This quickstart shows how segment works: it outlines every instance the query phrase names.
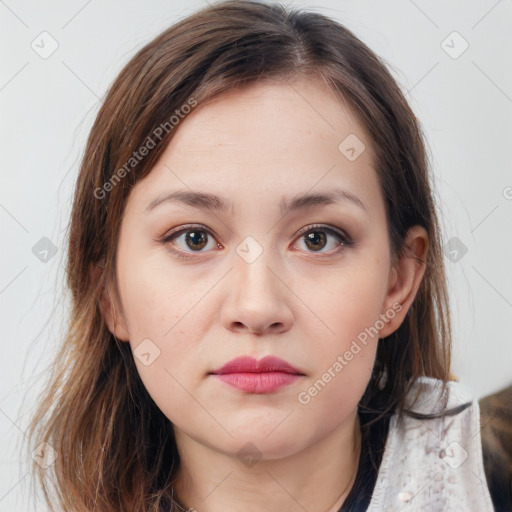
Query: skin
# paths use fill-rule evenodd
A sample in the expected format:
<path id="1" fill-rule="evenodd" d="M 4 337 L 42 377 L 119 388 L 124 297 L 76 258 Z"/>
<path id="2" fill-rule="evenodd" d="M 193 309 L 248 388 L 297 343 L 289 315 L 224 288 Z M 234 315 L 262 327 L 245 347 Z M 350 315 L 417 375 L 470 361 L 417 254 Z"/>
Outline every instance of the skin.
<path id="1" fill-rule="evenodd" d="M 425 266 L 410 256 L 391 266 L 384 201 L 375 170 L 370 137 L 346 104 L 320 81 L 300 79 L 292 83 L 262 82 L 239 91 L 231 91 L 192 111 L 178 126 L 174 137 L 149 175 L 134 187 L 127 202 L 117 250 L 117 277 L 121 303 L 115 303 L 111 289 L 103 293 L 102 306 L 109 329 L 119 339 L 130 343 L 133 351 L 147 337 L 161 352 L 148 367 L 135 357 L 139 374 L 151 397 L 172 424 L 182 463 L 174 490 L 182 503 L 201 512 L 217 512 L 236 509 L 252 512 L 338 511 L 353 484 L 360 452 L 360 433 L 356 407 L 371 377 L 378 341 L 395 331 L 402 322 L 423 278 Z M 231 387 L 208 373 L 241 354 L 260 358 L 269 354 L 283 358 L 305 374 L 292 384 L 269 394 L 250 394 Z M 347 201 L 281 215 L 279 201 L 301 193 L 326 191 L 339 186 L 360 198 L 366 211 Z M 164 202 L 145 214 L 147 205 L 166 191 L 191 190 L 217 194 L 233 202 L 233 208 L 225 212 L 209 212 L 179 203 Z M 299 402 L 298 394 L 309 389 L 350 347 L 359 334 L 377 322 L 385 314 L 384 326 L 315 397 L 305 404 Z M 336 252 L 338 238 L 324 231 L 327 240 L 308 245 L 300 229 L 317 223 L 345 231 L 355 243 Z M 182 234 L 166 245 L 160 241 L 172 229 L 192 223 L 200 224 L 213 233 L 201 249 Z M 416 225 L 408 232 L 407 245 L 418 258 L 425 259 L 429 239 L 424 229 Z M 349 161 L 337 147 L 350 134 L 355 134 L 367 147 L 355 161 Z M 261 255 L 250 264 L 235 251 L 247 236 L 253 237 L 262 249 Z M 249 466 L 237 454 L 248 443 L 257 448 L 257 463 Z M 395 303 L 403 306 L 391 319 L 388 313 Z M 180 260 L 169 248 L 191 255 Z"/>

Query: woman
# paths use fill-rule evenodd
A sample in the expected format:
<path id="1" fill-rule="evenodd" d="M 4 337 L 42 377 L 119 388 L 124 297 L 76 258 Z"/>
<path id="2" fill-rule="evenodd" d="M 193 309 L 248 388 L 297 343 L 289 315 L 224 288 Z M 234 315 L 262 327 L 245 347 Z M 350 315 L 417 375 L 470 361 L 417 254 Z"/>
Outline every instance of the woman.
<path id="1" fill-rule="evenodd" d="M 421 128 L 399 88 L 379 58 L 345 27 L 319 14 L 289 11 L 279 4 L 231 1 L 208 7 L 170 27 L 136 54 L 112 84 L 91 131 L 76 186 L 69 236 L 68 283 L 74 299 L 69 330 L 30 431 L 30 442 L 54 455 L 45 469 L 34 463 L 50 505 L 67 511 L 168 510 L 363 511 L 492 509 L 482 465 L 477 403 L 459 382 L 450 382 L 450 323 L 438 222 Z M 53 485 L 56 499 L 46 493 Z"/>

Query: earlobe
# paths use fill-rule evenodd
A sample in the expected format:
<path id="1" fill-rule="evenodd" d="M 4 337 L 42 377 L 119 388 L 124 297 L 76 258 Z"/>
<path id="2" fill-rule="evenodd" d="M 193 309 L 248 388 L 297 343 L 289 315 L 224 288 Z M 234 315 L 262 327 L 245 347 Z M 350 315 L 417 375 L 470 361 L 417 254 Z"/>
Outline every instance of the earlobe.
<path id="1" fill-rule="evenodd" d="M 428 234 L 422 226 L 413 226 L 408 231 L 405 241 L 405 251 L 403 255 L 391 269 L 387 294 L 384 303 L 385 309 L 381 312 L 388 320 L 380 331 L 379 338 L 388 336 L 398 329 L 402 323 L 415 298 L 424 276 L 426 269 L 426 257 L 428 249 Z M 390 315 L 390 310 L 394 311 Z"/>
<path id="2" fill-rule="evenodd" d="M 113 294 L 111 291 L 109 283 L 105 282 L 101 291 L 99 298 L 99 304 L 101 313 L 109 330 L 115 337 L 121 341 L 129 341 L 129 334 L 125 320 L 122 314 L 116 306 L 116 302 L 113 298 Z M 91 268 L 91 276 L 93 280 L 93 283 L 97 283 L 101 277 L 103 270 L 102 265 L 94 264 Z"/>

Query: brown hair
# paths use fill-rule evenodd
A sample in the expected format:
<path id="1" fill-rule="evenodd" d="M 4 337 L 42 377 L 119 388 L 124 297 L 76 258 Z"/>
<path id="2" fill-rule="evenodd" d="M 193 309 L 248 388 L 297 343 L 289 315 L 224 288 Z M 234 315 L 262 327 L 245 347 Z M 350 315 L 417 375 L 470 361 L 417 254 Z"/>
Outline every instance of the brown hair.
<path id="1" fill-rule="evenodd" d="M 503 512 L 512 510 L 512 385 L 479 400 L 483 458 L 486 477 L 494 507 L 496 512 Z"/>
<path id="2" fill-rule="evenodd" d="M 374 370 L 358 410 L 378 413 L 372 420 L 361 423 L 364 456 L 385 439 L 381 430 L 378 444 L 370 426 L 396 409 L 402 414 L 405 396 L 417 377 L 423 375 L 441 379 L 444 386 L 449 379 L 450 353 L 450 322 L 439 226 L 430 182 L 429 165 L 421 128 L 399 87 L 381 59 L 345 27 L 321 14 L 286 8 L 282 5 L 236 0 L 211 5 L 176 23 L 144 47 L 129 61 L 109 89 L 89 135 L 76 186 L 69 230 L 67 284 L 73 297 L 68 329 L 29 429 L 29 438 L 34 447 L 46 441 L 61 455 L 46 471 L 34 462 L 32 471 L 42 484 L 46 500 L 55 509 L 57 501 L 63 510 L 84 512 L 143 511 L 178 510 L 178 503 L 169 493 L 180 462 L 169 421 L 157 407 L 140 381 L 129 345 L 118 340 L 110 333 L 100 310 L 99 299 L 106 284 L 112 283 L 118 299 L 115 277 L 115 256 L 122 214 L 132 187 L 148 174 L 175 132 L 166 128 L 147 155 L 126 171 L 126 164 L 149 137 L 155 140 L 155 131 L 192 100 L 199 106 L 225 91 L 262 80 L 319 77 L 347 101 L 369 132 L 375 152 L 375 166 L 385 198 L 392 261 L 405 254 L 404 237 L 409 227 L 420 224 L 428 232 L 429 242 L 424 279 L 402 325 L 378 346 Z M 362 458 L 351 496 L 361 492 L 370 459 Z M 96 280 L 91 270 L 97 264 L 104 268 Z M 113 184 L 98 198 L 107 181 Z M 53 488 L 57 492 L 54 502 L 49 494 Z"/>

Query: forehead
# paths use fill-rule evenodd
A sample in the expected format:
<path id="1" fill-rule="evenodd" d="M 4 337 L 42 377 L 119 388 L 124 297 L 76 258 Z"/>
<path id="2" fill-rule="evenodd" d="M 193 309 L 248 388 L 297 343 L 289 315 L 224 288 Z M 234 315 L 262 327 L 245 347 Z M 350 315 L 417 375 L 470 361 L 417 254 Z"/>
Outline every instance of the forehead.
<path id="1" fill-rule="evenodd" d="M 346 103 L 320 80 L 298 80 L 291 82 L 259 82 L 248 87 L 229 91 L 208 102 L 198 106 L 175 126 L 175 134 L 150 173 L 134 188 L 139 189 L 137 195 L 152 195 L 151 200 L 155 200 L 155 194 L 179 189 L 204 190 L 230 198 L 233 203 L 242 202 L 251 197 L 274 198 L 282 205 L 282 199 L 306 192 L 342 187 L 370 204 L 381 192 L 374 167 L 372 144 L 366 130 Z"/>
<path id="2" fill-rule="evenodd" d="M 357 135 L 361 140 L 365 139 L 367 152 L 371 151 L 368 136 L 364 127 L 345 100 L 319 79 L 304 79 L 292 81 L 264 80 L 240 89 L 230 90 L 196 108 L 181 122 L 171 142 L 172 146 L 180 146 L 180 149 L 200 153 L 227 146 L 235 150 L 242 147 L 242 142 L 246 143 L 242 151 L 250 151 L 250 140 L 268 142 L 264 147 L 253 146 L 253 152 L 271 152 L 276 149 L 278 155 L 297 149 L 297 145 L 307 136 L 313 142 L 320 138 L 324 139 L 338 151 L 338 142 L 350 134 Z M 304 150 L 314 148 L 310 144 Z M 286 146 L 278 144 L 286 141 Z"/>

